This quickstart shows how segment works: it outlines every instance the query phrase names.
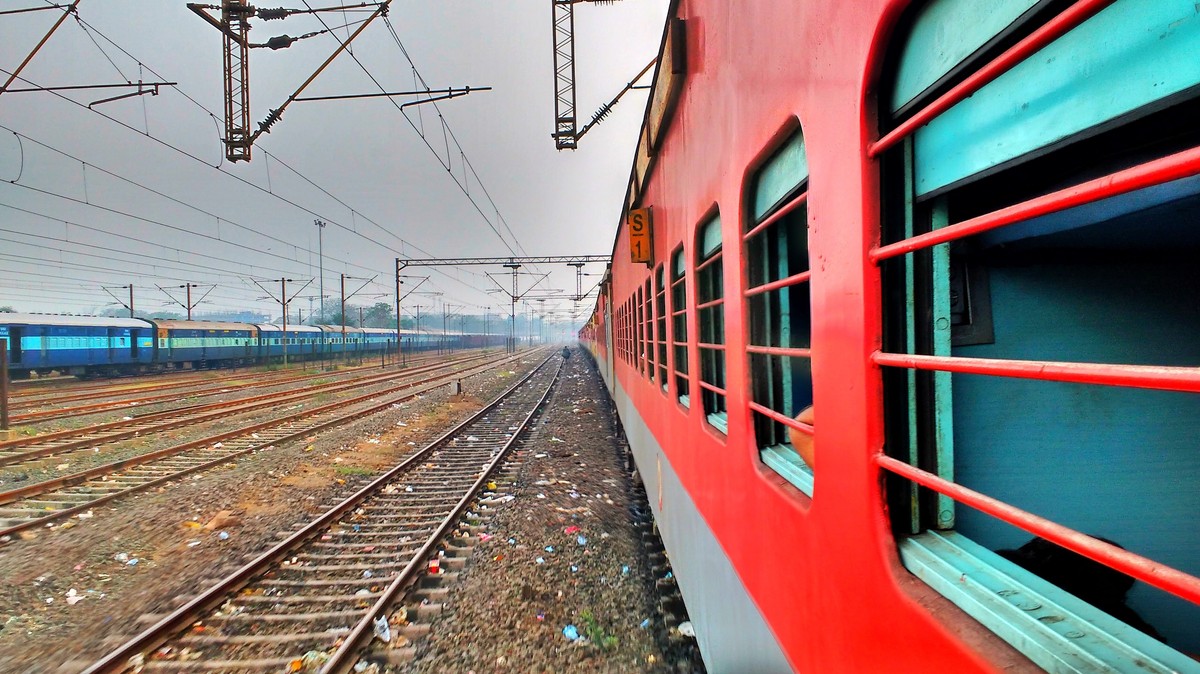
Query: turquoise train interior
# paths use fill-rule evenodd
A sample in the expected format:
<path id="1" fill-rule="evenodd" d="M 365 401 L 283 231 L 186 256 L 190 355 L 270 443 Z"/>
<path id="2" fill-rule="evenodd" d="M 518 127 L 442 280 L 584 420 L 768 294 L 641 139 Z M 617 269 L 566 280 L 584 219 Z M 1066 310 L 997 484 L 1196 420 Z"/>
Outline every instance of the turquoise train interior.
<path id="1" fill-rule="evenodd" d="M 1200 226 L 1200 178 L 1168 182 L 1032 219 L 884 263 L 886 350 L 974 358 L 1200 367 Z M 1118 0 L 924 126 L 885 162 L 885 244 L 953 224 L 1200 145 L 1200 5 L 1176 0 Z M 1132 551 L 1189 574 L 1200 575 L 1200 450 L 1200 396 L 1191 393 L 965 374 L 909 375 L 885 375 L 892 404 L 910 411 L 889 416 L 892 456 L 905 456 L 968 487 L 1081 532 L 1109 539 Z M 989 3 L 937 0 L 906 16 L 894 54 L 894 80 L 884 99 L 885 115 L 899 121 L 1029 32 L 1064 3 L 1009 0 Z M 1200 654 L 1200 607 L 1138 582 L 1128 603 L 1177 650 Z M 1019 547 L 1031 535 L 967 506 L 953 506 L 936 524 L 916 518 L 897 527 L 952 529 L 991 550 Z M 942 318 L 954 326 L 948 341 L 919 325 Z M 892 500 L 893 509 L 908 512 L 904 500 Z"/>

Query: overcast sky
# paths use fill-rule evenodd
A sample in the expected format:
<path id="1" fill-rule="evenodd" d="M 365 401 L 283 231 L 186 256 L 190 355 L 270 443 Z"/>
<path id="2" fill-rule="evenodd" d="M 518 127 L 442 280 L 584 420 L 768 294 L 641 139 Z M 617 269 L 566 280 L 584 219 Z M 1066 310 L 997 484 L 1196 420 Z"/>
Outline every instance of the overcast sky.
<path id="1" fill-rule="evenodd" d="M 184 0 L 81 0 L 77 20 L 69 18 L 27 66 L 13 88 L 149 81 L 179 82 L 156 95 L 87 106 L 128 89 L 0 94 L 0 303 L 24 311 L 94 313 L 113 305 L 102 287 L 134 284 L 138 309 L 171 310 L 161 285 L 182 299 L 181 284 L 200 283 L 193 296 L 209 293 L 196 311 L 252 309 L 278 315 L 280 311 L 250 279 L 313 279 L 290 313 L 318 295 L 319 247 L 323 247 L 326 297 L 338 297 L 340 273 L 365 280 L 347 282 L 348 292 L 375 276 L 353 303 L 392 302 L 394 257 L 608 254 L 621 208 L 647 92 L 633 91 L 571 151 L 557 152 L 551 137 L 554 117 L 551 0 L 392 2 L 388 23 L 377 19 L 353 44 L 354 59 L 344 53 L 309 87 L 306 96 L 379 92 L 414 89 L 414 73 L 405 51 L 429 87 L 493 87 L 488 91 L 400 111 L 386 99 L 294 103 L 255 146 L 251 163 L 224 161 L 221 35 L 187 9 Z M 627 83 L 657 52 L 667 0 L 628 0 L 613 4 L 576 6 L 576 67 L 580 124 Z M 289 96 L 338 45 L 325 33 L 279 51 L 253 50 L 250 60 L 251 119 L 255 125 Z M 489 293 L 488 271 L 509 285 L 504 269 L 473 267 L 446 274 L 412 268 L 407 274 L 432 277 L 404 303 L 438 313 L 443 302 L 466 314 L 507 306 L 507 296 Z M 0 84 L 29 53 L 61 13 L 53 10 L 0 16 Z M 252 21 L 252 42 L 323 29 L 315 17 L 301 16 L 282 21 Z M 534 291 L 575 291 L 571 268 L 540 266 L 551 276 Z M 362 11 L 322 15 L 337 36 L 347 37 L 345 24 L 366 18 Z M 0 0 L 0 11 L 49 5 L 49 0 Z M 584 290 L 597 283 L 603 265 L 591 265 Z M 267 6 L 305 7 L 306 0 L 272 1 Z M 545 306 L 567 312 L 571 302 L 551 300 Z M 328 223 L 318 246 L 317 218 Z M 522 291 L 537 278 L 522 276 Z M 313 8 L 339 4 L 306 1 Z"/>

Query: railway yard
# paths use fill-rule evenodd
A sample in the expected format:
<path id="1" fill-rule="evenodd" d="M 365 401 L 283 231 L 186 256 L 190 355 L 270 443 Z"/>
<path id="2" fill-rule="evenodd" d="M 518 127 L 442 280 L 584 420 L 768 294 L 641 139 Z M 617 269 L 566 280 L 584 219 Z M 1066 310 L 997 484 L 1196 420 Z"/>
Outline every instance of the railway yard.
<path id="1" fill-rule="evenodd" d="M 703 671 L 680 598 L 636 477 L 628 471 L 619 428 L 592 363 L 582 353 L 565 360 L 555 348 L 512 353 L 467 351 L 412 360 L 403 368 L 367 364 L 324 371 L 317 369 L 223 371 L 87 382 L 56 379 L 13 386 L 11 439 L 0 443 L 0 576 L 10 580 L 0 590 L 0 672 L 198 671 L 231 672 L 440 672 Z"/>

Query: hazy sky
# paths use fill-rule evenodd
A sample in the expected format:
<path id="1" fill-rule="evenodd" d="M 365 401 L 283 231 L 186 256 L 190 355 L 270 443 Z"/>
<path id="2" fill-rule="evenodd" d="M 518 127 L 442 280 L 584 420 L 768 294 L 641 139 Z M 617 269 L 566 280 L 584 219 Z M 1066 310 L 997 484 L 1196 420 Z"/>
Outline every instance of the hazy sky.
<path id="1" fill-rule="evenodd" d="M 312 279 L 290 313 L 318 296 L 319 245 L 315 218 L 329 223 L 323 231 L 325 295 L 337 298 L 341 273 L 365 280 L 347 282 L 348 292 L 377 276 L 351 303 L 393 302 L 394 257 L 608 254 L 621 207 L 647 92 L 634 91 L 570 153 L 554 149 L 551 0 L 392 2 L 388 23 L 377 19 L 353 44 L 354 59 L 344 53 L 304 93 L 315 96 L 373 92 L 411 90 L 416 82 L 405 51 L 429 87 L 494 87 L 491 91 L 400 110 L 386 99 L 293 103 L 274 127 L 256 142 L 251 163 L 223 161 L 222 47 L 219 33 L 186 9 L 184 0 L 81 0 L 77 19 L 69 18 L 28 65 L 12 88 L 148 81 L 179 82 L 156 95 L 87 106 L 128 89 L 0 94 L 0 303 L 24 311 L 94 313 L 114 302 L 101 287 L 134 284 L 137 308 L 171 310 L 161 285 L 181 299 L 180 284 L 197 283 L 194 295 L 209 294 L 196 311 L 252 309 L 278 315 L 280 310 L 250 279 L 296 278 L 289 291 Z M 576 7 L 576 67 L 581 124 L 656 54 L 668 0 L 627 0 L 610 5 Z M 338 44 L 326 33 L 279 51 L 253 49 L 250 60 L 251 119 L 255 125 L 282 103 Z M 467 314 L 508 306 L 484 272 L 510 285 L 504 269 L 473 267 L 446 275 L 414 268 L 405 273 L 432 277 L 404 304 L 439 313 L 442 301 Z M 53 10 L 0 16 L 0 82 L 4 81 L 61 14 Z M 281 21 L 252 21 L 252 42 L 323 29 L 315 17 L 301 16 Z M 575 291 L 571 268 L 540 266 L 552 275 L 534 291 Z M 321 15 L 337 36 L 368 15 L 362 11 Z M 50 5 L 49 0 L 0 0 L 0 11 Z M 313 0 L 272 1 L 264 7 L 330 7 Z M 584 289 L 596 284 L 603 265 L 592 265 Z M 546 309 L 570 310 L 570 301 L 547 301 Z M 267 285 L 278 296 L 279 281 Z"/>

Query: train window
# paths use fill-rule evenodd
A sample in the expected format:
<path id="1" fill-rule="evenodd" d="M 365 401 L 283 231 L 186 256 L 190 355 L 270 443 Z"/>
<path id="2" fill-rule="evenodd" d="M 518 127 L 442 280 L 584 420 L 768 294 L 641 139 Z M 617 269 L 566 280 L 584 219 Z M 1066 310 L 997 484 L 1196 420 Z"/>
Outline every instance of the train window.
<path id="1" fill-rule="evenodd" d="M 656 309 L 655 313 L 656 319 L 656 336 L 658 375 L 658 380 L 664 393 L 668 390 L 667 366 L 667 340 L 666 295 L 664 275 L 664 266 L 660 263 L 655 273 L 656 291 L 655 299 Z"/>
<path id="2" fill-rule="evenodd" d="M 698 349 L 700 360 L 700 375 L 699 384 L 704 412 L 709 423 L 723 432 L 727 432 L 726 421 L 726 393 L 725 389 L 726 359 L 724 340 L 724 307 L 721 223 L 720 216 L 716 215 L 701 226 L 697 233 L 697 265 L 696 269 L 698 332 Z"/>
<path id="3" fill-rule="evenodd" d="M 646 375 L 651 382 L 655 381 L 656 372 L 655 361 L 655 349 L 652 287 L 650 278 L 646 279 L 643 296 L 644 300 L 643 307 L 644 322 Z"/>
<path id="4" fill-rule="evenodd" d="M 1196 664 L 1175 650 L 1200 652 L 1200 543 L 1192 533 L 1200 506 L 1200 457 L 1194 439 L 1200 430 L 1200 346 L 1193 337 L 1200 326 L 1200 274 L 1193 263 L 1200 241 L 1194 215 L 1200 207 L 1200 82 L 1200 17 L 1192 2 L 1042 3 L 1014 36 L 1023 46 L 1002 58 L 975 58 L 936 104 L 922 94 L 908 107 L 882 110 L 882 136 L 868 151 L 881 159 L 883 232 L 870 257 L 880 267 L 883 295 L 883 348 L 872 357 L 883 370 L 885 451 L 877 460 L 887 472 L 889 502 L 905 566 L 1039 664 L 1052 671 L 1071 661 L 1104 671 L 1184 671 Z M 1108 585 L 1079 583 L 1049 567 L 1071 564 Z M 914 14 L 910 42 L 920 39 L 926 9 Z M 927 4 L 975 9 L 975 2 L 939 0 Z M 919 59 L 922 49 L 908 44 L 898 51 Z"/>
<path id="5" fill-rule="evenodd" d="M 636 338 L 635 351 L 636 365 L 639 372 L 644 374 L 646 369 L 645 349 L 644 318 L 644 304 L 642 288 L 639 286 L 633 298 L 634 305 L 633 309 L 635 337 Z"/>
<path id="6" fill-rule="evenodd" d="M 813 473 L 788 442 L 788 427 L 799 412 L 812 403 L 811 340 L 810 280 L 806 205 L 808 169 L 803 135 L 798 131 L 781 146 L 754 175 L 749 184 L 749 218 L 743 238 L 748 274 L 748 288 L 745 293 L 749 320 L 750 402 L 755 438 L 763 462 L 807 494 L 812 495 Z"/>
<path id="7" fill-rule="evenodd" d="M 679 402 L 686 407 L 690 405 L 688 369 L 688 336 L 686 302 L 686 258 L 681 245 L 673 254 L 671 287 L 672 329 L 676 390 Z"/>

